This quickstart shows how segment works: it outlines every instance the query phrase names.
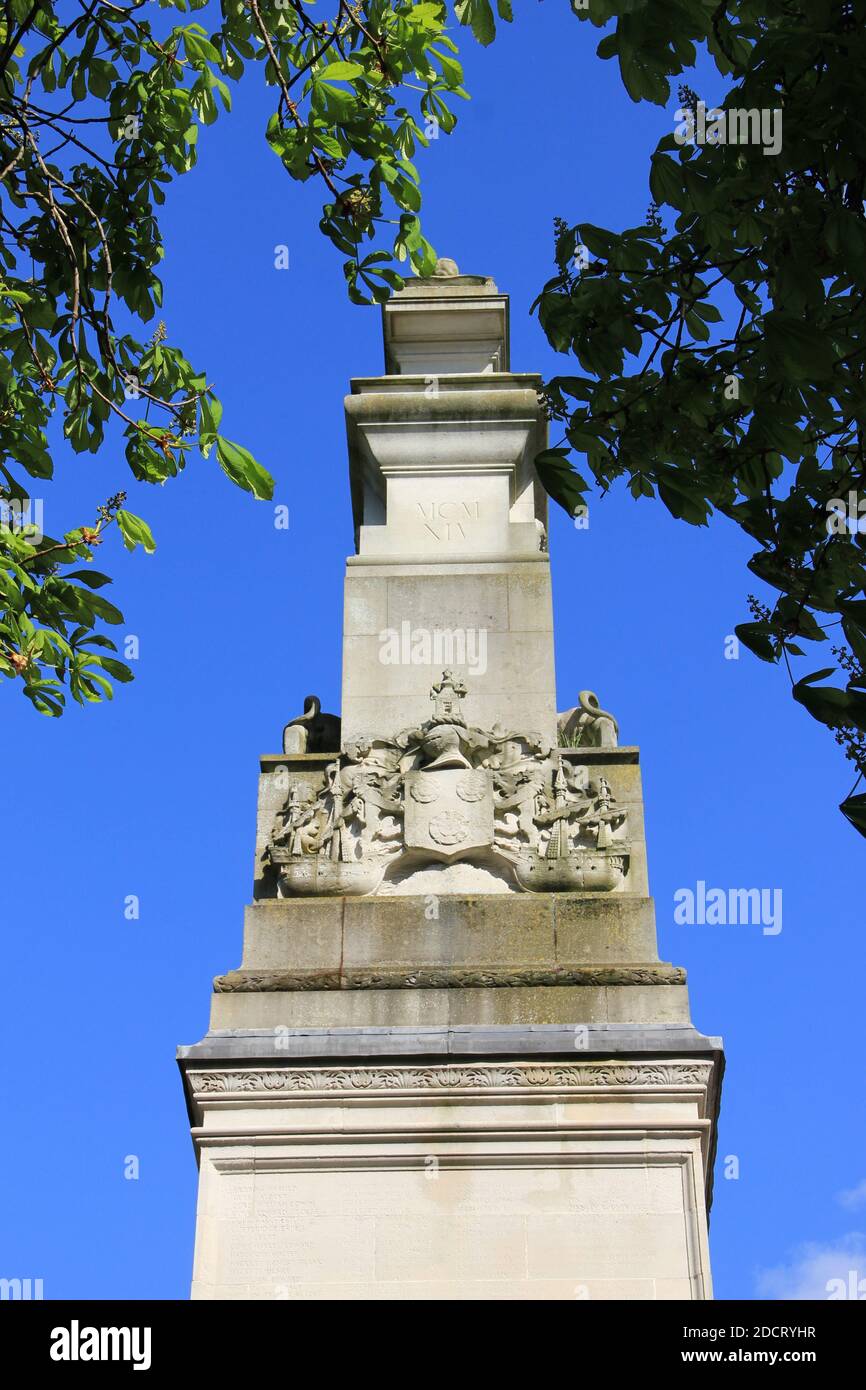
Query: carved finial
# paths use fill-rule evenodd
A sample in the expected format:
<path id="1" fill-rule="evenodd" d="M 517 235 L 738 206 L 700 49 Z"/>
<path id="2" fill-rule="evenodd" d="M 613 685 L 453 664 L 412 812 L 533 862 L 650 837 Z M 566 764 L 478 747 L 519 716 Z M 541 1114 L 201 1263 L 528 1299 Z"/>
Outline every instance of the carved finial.
<path id="1" fill-rule="evenodd" d="M 438 258 L 433 271 L 433 277 L 446 278 L 450 278 L 458 276 L 460 272 L 456 263 L 453 259 L 447 258 Z"/>
<path id="2" fill-rule="evenodd" d="M 440 679 L 431 686 L 430 698 L 434 703 L 434 718 L 438 721 L 454 720 L 463 723 L 461 700 L 468 693 L 465 684 L 448 669 L 444 669 Z"/>

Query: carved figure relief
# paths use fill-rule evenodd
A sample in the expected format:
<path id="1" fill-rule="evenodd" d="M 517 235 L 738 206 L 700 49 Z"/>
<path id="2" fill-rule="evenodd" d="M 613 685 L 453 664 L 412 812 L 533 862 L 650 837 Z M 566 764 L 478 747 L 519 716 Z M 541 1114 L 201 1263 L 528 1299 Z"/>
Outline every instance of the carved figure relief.
<path id="1" fill-rule="evenodd" d="M 350 745 L 327 766 L 318 792 L 294 783 L 274 825 L 266 856 L 277 875 L 279 894 L 368 894 L 377 891 L 391 874 L 464 860 L 507 873 L 516 891 L 611 891 L 622 886 L 630 863 L 625 810 L 617 804 L 607 780 L 572 762 L 531 733 L 502 729 L 484 730 L 467 725 L 461 706 L 467 688 L 447 669 L 431 689 L 432 717 L 390 739 L 368 738 Z M 601 710 L 597 720 L 612 719 Z"/>

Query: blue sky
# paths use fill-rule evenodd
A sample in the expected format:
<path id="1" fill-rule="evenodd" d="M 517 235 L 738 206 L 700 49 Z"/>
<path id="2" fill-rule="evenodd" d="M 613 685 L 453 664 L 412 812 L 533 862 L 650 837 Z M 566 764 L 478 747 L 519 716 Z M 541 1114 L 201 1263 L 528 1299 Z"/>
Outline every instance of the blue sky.
<path id="1" fill-rule="evenodd" d="M 4 726 L 3 1103 L 7 1140 L 0 1150 L 0 1276 L 43 1278 L 46 1297 L 187 1297 L 191 1270 L 196 1172 L 173 1050 L 206 1032 L 211 976 L 239 964 L 243 904 L 250 898 L 258 754 L 278 750 L 281 727 L 313 689 L 329 710 L 339 706 L 342 572 L 352 541 L 342 403 L 349 378 L 382 371 L 379 312 L 347 303 L 339 254 L 318 233 L 319 190 L 292 184 L 262 139 L 271 99 L 251 79 L 236 92 L 234 114 L 201 134 L 199 167 L 172 188 L 165 210 L 167 328 L 216 384 L 225 406 L 224 432 L 248 445 L 277 478 L 275 502 L 289 506 L 289 530 L 274 529 L 273 508 L 238 493 L 211 462 L 196 461 L 162 490 L 134 483 L 111 445 L 97 459 L 59 452 L 58 481 L 46 494 L 46 530 L 55 534 L 89 519 L 95 504 L 128 485 L 128 506 L 151 522 L 159 547 L 151 558 L 108 540 L 98 563 L 117 577 L 110 595 L 141 642 L 136 679 L 108 706 L 71 709 L 59 722 L 38 717 L 8 682 L 0 690 Z M 831 737 L 790 700 L 785 675 L 748 655 L 726 661 L 724 643 L 760 586 L 744 569 L 751 547 L 724 519 L 700 532 L 672 519 L 660 506 L 617 492 L 592 503 L 586 532 L 557 511 L 551 532 L 560 709 L 587 686 L 619 717 L 622 741 L 641 745 L 650 859 L 662 957 L 689 968 L 693 1019 L 703 1032 L 724 1034 L 728 1057 L 718 1152 L 739 1158 L 739 1178 L 717 1177 L 710 1240 L 717 1297 L 775 1297 L 822 1291 L 827 1278 L 866 1269 L 861 842 L 835 809 L 853 780 Z M 552 270 L 552 217 L 618 227 L 644 219 L 649 154 L 673 115 L 629 102 L 614 66 L 593 56 L 597 32 L 571 18 L 565 0 L 526 0 L 489 51 L 461 35 L 469 91 L 457 130 L 421 156 L 427 236 L 465 271 L 491 275 L 512 298 L 512 367 L 549 374 L 569 367 L 549 350 L 528 305 Z M 676 926 L 673 894 L 698 883 L 783 890 L 783 931 L 770 937 L 757 926 Z M 290 270 L 274 269 L 274 246 L 289 246 Z M 125 920 L 124 899 L 139 896 L 140 920 Z M 128 1154 L 139 1157 L 139 1180 L 123 1177 Z"/>

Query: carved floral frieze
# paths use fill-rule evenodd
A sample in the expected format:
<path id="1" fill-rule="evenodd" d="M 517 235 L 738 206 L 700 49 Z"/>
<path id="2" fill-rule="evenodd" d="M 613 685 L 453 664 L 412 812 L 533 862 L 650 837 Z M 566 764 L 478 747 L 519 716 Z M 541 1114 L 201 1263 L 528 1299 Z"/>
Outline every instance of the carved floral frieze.
<path id="1" fill-rule="evenodd" d="M 573 1063 L 480 1065 L 286 1068 L 253 1070 L 219 1070 L 189 1073 L 190 1086 L 195 1094 L 275 1093 L 468 1090 L 624 1088 L 670 1089 L 680 1087 L 707 1087 L 712 1069 L 711 1062 L 631 1062 L 587 1061 Z"/>

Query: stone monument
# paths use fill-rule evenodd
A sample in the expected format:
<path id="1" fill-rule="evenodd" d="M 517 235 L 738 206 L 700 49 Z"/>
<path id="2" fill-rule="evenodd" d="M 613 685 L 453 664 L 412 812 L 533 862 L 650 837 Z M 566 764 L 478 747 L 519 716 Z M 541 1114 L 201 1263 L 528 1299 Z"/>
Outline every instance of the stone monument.
<path id="1" fill-rule="evenodd" d="M 345 402 L 356 549 L 346 566 L 341 717 L 323 713 L 315 695 L 284 728 L 282 753 L 262 757 L 252 905 L 246 909 L 242 965 L 215 979 L 209 1034 L 178 1052 L 200 1171 L 193 1297 L 220 1299 L 703 1299 L 711 1297 L 707 1228 L 722 1062 L 721 1043 L 691 1026 L 684 970 L 659 960 L 648 880 L 637 747 L 620 744 L 617 723 L 588 689 L 557 715 L 546 500 L 532 463 L 547 437 L 538 377 L 510 372 L 507 299 L 488 278 L 458 274 L 453 262 L 439 262 L 435 276 L 409 284 L 383 306 L 385 376 L 354 380 Z"/>

